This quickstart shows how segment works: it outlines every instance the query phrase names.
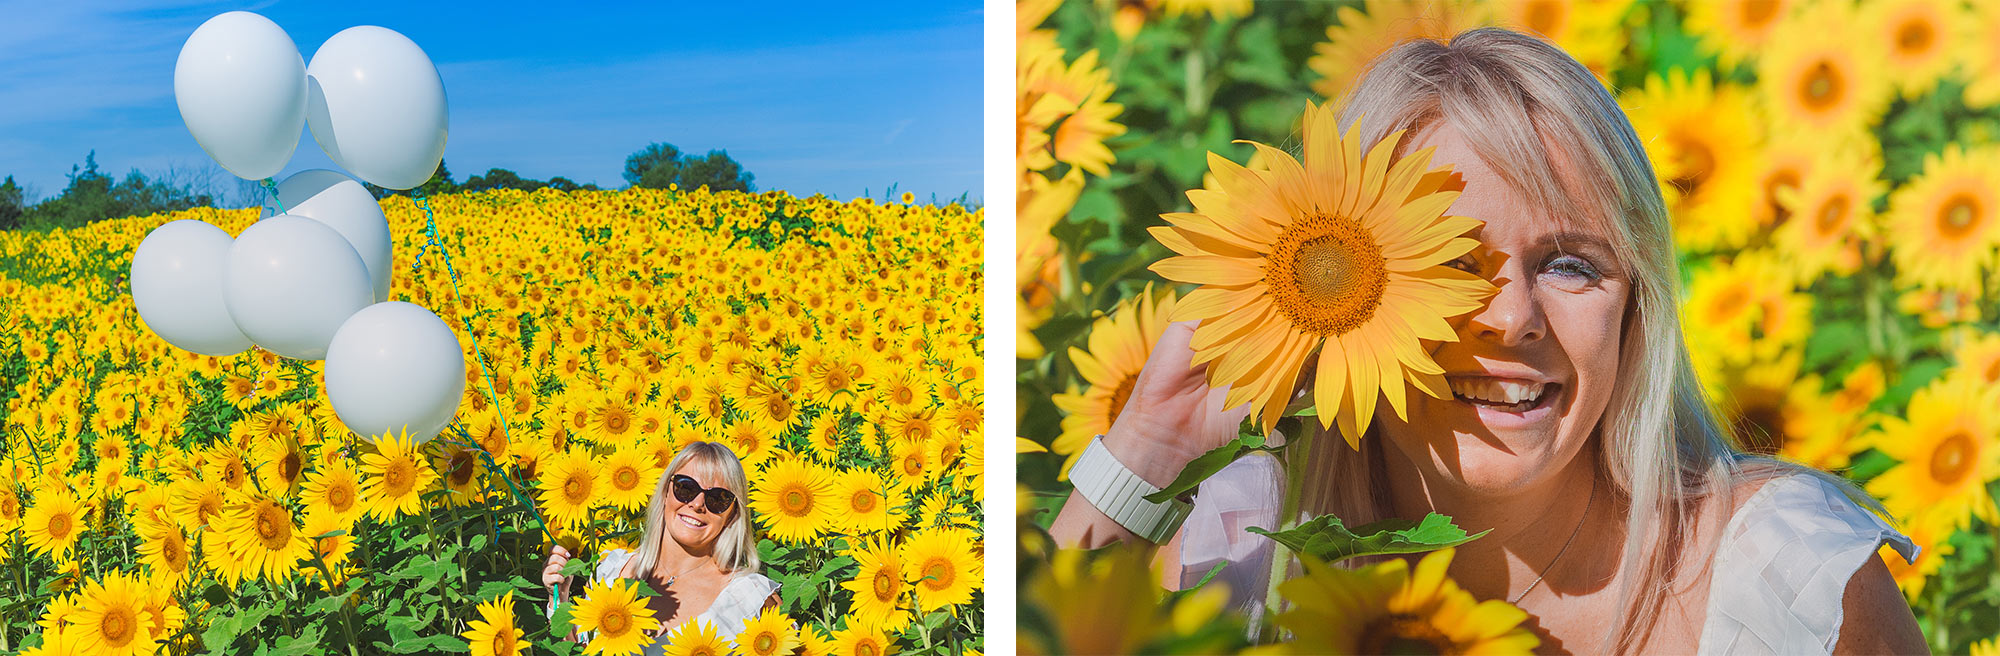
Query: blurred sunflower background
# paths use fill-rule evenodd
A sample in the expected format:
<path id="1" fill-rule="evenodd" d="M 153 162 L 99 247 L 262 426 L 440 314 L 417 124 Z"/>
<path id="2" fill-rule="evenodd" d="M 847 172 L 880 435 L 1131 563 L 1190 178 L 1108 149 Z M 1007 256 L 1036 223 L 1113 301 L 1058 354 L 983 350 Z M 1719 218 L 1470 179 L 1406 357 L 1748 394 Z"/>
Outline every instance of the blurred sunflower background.
<path id="1" fill-rule="evenodd" d="M 1700 0 L 1451 0 L 1302 3 L 1241 0 L 1031 0 L 1017 3 L 1017 415 L 1023 644 L 1056 653 L 1085 638 L 1145 651 L 1217 651 L 1246 645 L 1171 620 L 1217 615 L 1196 596 L 1160 594 L 1115 553 L 1086 558 L 1054 551 L 1041 532 L 1069 491 L 1065 467 L 1116 417 L 1167 317 L 1188 292 L 1147 269 L 1175 254 L 1146 231 L 1192 208 L 1187 190 L 1216 188 L 1209 153 L 1255 169 L 1270 161 L 1245 140 L 1301 151 L 1300 107 L 1337 100 L 1375 55 L 1408 38 L 1443 39 L 1473 27 L 1501 26 L 1544 36 L 1594 72 L 1621 104 L 1647 148 L 1672 215 L 1683 273 L 1684 325 L 1702 377 L 1746 448 L 1847 475 L 1878 497 L 1925 553 L 1914 566 L 1886 558 L 1935 652 L 1958 653 L 2000 634 L 2000 526 L 1993 501 L 2000 478 L 2000 142 L 2000 3 L 1950 0 Z M 1122 611 L 1075 612 L 1077 589 L 1121 587 Z M 1069 625 L 1088 616 L 1101 634 Z M 1326 574 L 1315 585 L 1348 585 Z"/>
<path id="2" fill-rule="evenodd" d="M 601 553 L 639 541 L 647 502 L 677 449 L 698 439 L 726 443 L 745 461 L 764 572 L 780 583 L 783 604 L 735 636 L 689 622 L 675 647 L 764 654 L 975 653 L 983 647 L 982 211 L 899 198 L 848 200 L 702 189 L 504 190 L 427 197 L 440 231 L 421 263 L 399 260 L 390 295 L 429 307 L 456 329 L 468 365 L 464 395 L 454 425 L 431 441 L 352 434 L 325 400 L 323 362 L 290 360 L 259 349 L 220 359 L 171 348 L 141 323 L 122 273 L 143 236 L 170 220 L 198 218 L 237 234 L 257 219 L 258 209 L 205 209 L 103 220 L 75 230 L 0 232 L 0 620 L 0 652 L 31 654 L 187 654 L 580 653 L 583 646 L 562 640 L 574 627 L 599 633 L 590 653 L 636 653 L 651 613 L 628 587 L 595 589 L 545 615 L 551 590 L 538 582 L 553 539 L 576 553 L 569 573 L 587 576 Z M 426 212 L 405 196 L 382 201 L 401 259 L 425 244 Z"/>

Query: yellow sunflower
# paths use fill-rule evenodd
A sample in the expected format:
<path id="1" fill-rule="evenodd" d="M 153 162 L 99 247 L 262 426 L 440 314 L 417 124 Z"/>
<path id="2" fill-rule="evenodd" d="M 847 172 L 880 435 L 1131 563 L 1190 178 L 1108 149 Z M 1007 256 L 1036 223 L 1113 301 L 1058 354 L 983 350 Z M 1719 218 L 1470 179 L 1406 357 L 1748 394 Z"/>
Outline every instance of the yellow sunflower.
<path id="1" fill-rule="evenodd" d="M 576 603 L 572 613 L 571 622 L 578 631 L 595 632 L 583 649 L 583 654 L 639 654 L 644 646 L 652 641 L 648 634 L 658 628 L 659 622 L 654 616 L 654 611 L 637 594 L 637 581 L 620 579 L 609 583 L 594 580 L 586 588 L 584 597 Z"/>
<path id="2" fill-rule="evenodd" d="M 1221 188 L 1188 191 L 1197 213 L 1162 215 L 1173 226 L 1152 228 L 1150 233 L 1181 256 L 1157 262 L 1150 268 L 1169 280 L 1203 285 L 1178 301 L 1173 320 L 1202 319 L 1192 339 L 1195 364 L 1208 363 L 1209 384 L 1229 387 L 1225 408 L 1252 402 L 1252 413 L 1267 433 L 1275 424 L 1308 357 L 1321 345 L 1313 394 L 1323 428 L 1337 424 L 1352 447 L 1370 424 L 1379 393 L 1401 417 L 1405 414 L 1405 380 L 1436 398 L 1449 394 L 1443 376 L 1421 340 L 1457 341 L 1457 335 L 1445 318 L 1476 310 L 1496 289 L 1483 277 L 1441 265 L 1469 252 L 1478 242 L 1460 236 L 1482 224 L 1473 218 L 1441 216 L 1460 193 L 1449 189 L 1450 171 L 1429 169 L 1430 148 L 1390 163 L 1402 133 L 1392 134 L 1363 157 L 1357 134 L 1340 135 L 1332 108 L 1308 104 L 1304 117 L 1305 162 L 1258 143 L 1272 167 L 1269 171 L 1248 170 L 1212 153 L 1209 161 Z"/>
<path id="3" fill-rule="evenodd" d="M 892 510 L 901 508 L 909 503 L 907 487 L 892 485 L 880 474 L 866 468 L 854 468 L 841 471 L 834 476 L 832 485 L 834 517 L 843 529 L 858 534 L 865 534 L 895 530 L 895 522 L 891 515 Z"/>
<path id="4" fill-rule="evenodd" d="M 341 578 L 342 567 L 348 560 L 356 546 L 353 518 L 346 518 L 321 508 L 312 508 L 306 515 L 299 534 L 308 541 L 310 548 L 303 559 L 317 558 L 319 562 L 323 562 L 335 579 Z M 308 571 L 309 577 L 318 578 L 323 576 L 317 569 L 317 564 L 307 563 L 313 569 Z M 345 531 L 342 535 L 318 537 L 335 531 Z M 336 580 L 326 587 L 330 589 L 340 581 Z"/>
<path id="5" fill-rule="evenodd" d="M 776 440 L 762 432 L 753 422 L 739 421 L 724 428 L 722 441 L 736 453 L 747 471 L 751 471 L 772 457 L 777 450 Z"/>
<path id="6" fill-rule="evenodd" d="M 203 479 L 184 479 L 173 484 L 169 504 L 169 512 L 180 527 L 188 531 L 197 533 L 213 523 L 220 515 L 225 505 L 224 489 L 219 481 Z"/>
<path id="7" fill-rule="evenodd" d="M 517 656 L 529 651 L 529 642 L 523 639 L 524 633 L 515 626 L 513 608 L 513 592 L 510 590 L 498 598 L 480 603 L 477 608 L 480 618 L 468 621 L 469 629 L 460 635 L 468 640 L 468 646 L 473 656 Z"/>
<path id="8" fill-rule="evenodd" d="M 1859 243 L 1876 237 L 1874 201 L 1886 191 L 1886 185 L 1877 177 L 1883 165 L 1863 149 L 1849 148 L 1830 152 L 1796 187 L 1778 190 L 1778 201 L 1789 218 L 1774 234 L 1778 252 L 1783 253 L 1788 263 L 1783 272 L 1798 286 L 1808 286 L 1822 274 L 1848 275 L 1854 273 L 1860 264 Z"/>
<path id="9" fill-rule="evenodd" d="M 899 547 L 898 556 L 902 562 L 904 580 L 911 581 L 918 608 L 926 613 L 945 607 L 971 603 L 973 591 L 983 587 L 983 559 L 973 549 L 973 539 L 970 533 L 962 529 L 945 527 L 917 532 Z"/>
<path id="10" fill-rule="evenodd" d="M 1861 24 L 1871 32 L 1869 36 L 1880 44 L 1876 50 L 1885 54 L 1884 65 L 1896 73 L 1889 77 L 1903 98 L 1912 99 L 1930 92 L 1951 69 L 1956 62 L 1965 23 L 1970 17 L 1959 2 L 1936 0 L 1887 0 L 1873 3 L 1862 9 Z"/>
<path id="11" fill-rule="evenodd" d="M 729 641 L 718 633 L 718 627 L 710 622 L 696 618 L 685 622 L 671 632 L 668 644 L 662 656 L 731 656 L 735 653 Z"/>
<path id="12" fill-rule="evenodd" d="M 2000 102 L 2000 5 L 1988 3 L 1975 3 L 1965 24 L 1968 34 L 1961 43 L 1967 46 L 1960 49 L 1956 56 L 1968 82 L 1963 94 L 1964 102 L 1972 108 L 1985 108 Z"/>
<path id="13" fill-rule="evenodd" d="M 86 528 L 86 506 L 75 495 L 64 489 L 46 488 L 37 494 L 36 503 L 27 509 L 23 522 L 24 537 L 29 548 L 38 553 L 46 554 L 59 563 L 67 562 L 79 537 Z"/>
<path id="14" fill-rule="evenodd" d="M 2000 333 L 1987 333 L 1970 337 L 1954 351 L 1953 356 L 1956 367 L 1973 372 L 1985 383 L 1991 385 L 2000 385 Z"/>
<path id="15" fill-rule="evenodd" d="M 750 506 L 765 523 L 768 534 L 778 541 L 797 543 L 815 540 L 830 528 L 840 501 L 834 496 L 831 477 L 825 469 L 800 457 L 785 457 L 770 464 L 760 475 L 759 485 L 751 492 Z"/>
<path id="16" fill-rule="evenodd" d="M 851 621 L 845 629 L 833 631 L 833 653 L 854 656 L 886 656 L 899 652 L 899 646 L 882 626 L 858 621 Z"/>
<path id="17" fill-rule="evenodd" d="M 598 486 L 604 505 L 613 506 L 629 511 L 637 510 L 649 503 L 663 469 L 651 455 L 644 452 L 639 448 L 628 447 L 617 449 L 603 460 Z"/>
<path id="18" fill-rule="evenodd" d="M 157 577 L 176 590 L 186 581 L 192 556 L 185 534 L 176 526 L 169 524 L 158 524 L 140 532 L 142 539 L 138 548 L 141 562 Z"/>
<path id="19" fill-rule="evenodd" d="M 376 438 L 375 443 L 379 451 L 363 456 L 361 470 L 367 477 L 360 492 L 369 513 L 379 519 L 392 519 L 402 514 L 413 514 L 422 511 L 423 503 L 421 496 L 438 481 L 436 474 L 421 455 L 420 447 L 405 432 L 399 435 L 383 435 Z"/>
<path id="20" fill-rule="evenodd" d="M 241 566 L 243 578 L 255 574 L 274 584 L 283 583 L 298 573 L 298 561 L 311 555 L 312 546 L 299 531 L 289 510 L 268 497 L 257 496 L 226 508 L 215 532 L 226 542 L 229 555 Z"/>
<path id="21" fill-rule="evenodd" d="M 110 656 L 128 656 L 157 653 L 159 646 L 151 635 L 150 624 L 156 620 L 146 608 L 148 597 L 142 582 L 121 572 L 112 572 L 99 581 L 93 581 L 82 589 L 72 623 L 64 632 L 80 653 Z"/>
<path id="22" fill-rule="evenodd" d="M 789 617 L 775 608 L 766 608 L 757 616 L 746 621 L 744 628 L 734 638 L 738 656 L 789 656 L 802 642 Z"/>
<path id="23" fill-rule="evenodd" d="M 905 597 L 913 588 L 904 578 L 902 563 L 893 545 L 883 540 L 874 539 L 856 543 L 847 553 L 859 564 L 854 580 L 842 582 L 841 587 L 854 593 L 851 611 L 860 621 L 886 626 L 903 626 L 910 618 Z"/>
<path id="24" fill-rule="evenodd" d="M 1173 314 L 1178 298 L 1171 290 L 1157 295 L 1149 284 L 1144 292 L 1123 300 L 1109 313 L 1093 322 L 1088 339 L 1088 351 L 1071 346 L 1069 353 L 1072 362 L 1088 387 L 1080 393 L 1056 394 L 1052 402 L 1065 413 L 1061 433 L 1052 445 L 1052 451 L 1066 456 L 1057 478 L 1066 480 L 1067 472 L 1092 437 L 1107 433 L 1133 392 L 1138 375 Z"/>
<path id="25" fill-rule="evenodd" d="M 1688 4 L 1685 26 L 1690 33 L 1701 38 L 1703 45 L 1717 54 L 1719 62 L 1724 70 L 1754 59 L 1767 47 L 1776 27 L 1797 6 L 1795 0 L 1713 0 Z"/>
<path id="26" fill-rule="evenodd" d="M 1897 516 L 1911 518 L 1913 522 L 1935 521 L 1953 528 L 1964 528 L 1975 515 L 1989 524 L 2000 523 L 1994 500 L 1985 487 L 2000 476 L 2000 386 L 1989 385 L 1970 372 L 1957 371 L 1917 391 L 1908 404 L 1906 418 L 1885 417 L 1872 446 L 1901 462 L 1870 481 L 1866 489 L 1884 501 L 1884 506 Z"/>
<path id="27" fill-rule="evenodd" d="M 1494 18 L 1489 4 L 1459 0 L 1445 0 L 1437 2 L 1411 2 L 1400 0 L 1366 0 L 1363 12 L 1343 5 L 1337 12 L 1337 23 L 1326 28 L 1326 41 L 1314 45 L 1314 54 L 1307 62 L 1308 68 L 1322 78 L 1312 84 L 1314 91 L 1327 98 L 1338 98 L 1345 94 L 1372 60 L 1395 45 L 1413 39 L 1447 40 L 1459 33 L 1492 23 Z"/>
<path id="28" fill-rule="evenodd" d="M 440 482 L 449 493 L 438 499 L 448 506 L 467 506 L 475 504 L 482 500 L 485 491 L 486 469 L 479 448 L 469 448 L 455 444 L 446 444 L 431 458 L 435 469 L 439 474 Z"/>
<path id="29" fill-rule="evenodd" d="M 1994 266 L 1996 252 L 2000 252 L 2000 147 L 1984 146 L 1966 150 L 1955 144 L 1946 146 L 1942 154 L 1925 155 L 1923 171 L 1891 195 L 1886 224 L 1900 284 L 1926 289 L 1979 290 L 1981 271 Z"/>
<path id="30" fill-rule="evenodd" d="M 1865 37 L 1858 12 L 1848 3 L 1828 2 L 1802 7 L 1780 23 L 1759 56 L 1757 76 L 1773 128 L 1803 133 L 1833 145 L 1842 146 L 1873 137 L 1865 131 L 1886 109 L 1893 93 L 1881 63 L 1884 57 L 1877 41 Z"/>
<path id="31" fill-rule="evenodd" d="M 604 503 L 599 483 L 598 467 L 585 452 L 564 452 L 544 459 L 538 482 L 541 492 L 539 500 L 544 515 L 551 525 L 572 528 L 584 526 L 589 522 L 590 512 Z"/>
<path id="32" fill-rule="evenodd" d="M 1479 602 L 1444 574 L 1456 550 L 1449 548 L 1426 555 L 1412 572 L 1405 560 L 1392 560 L 1360 570 L 1343 570 L 1306 558 L 1307 575 L 1280 584 L 1280 594 L 1295 605 L 1277 617 L 1277 624 L 1292 631 L 1296 641 L 1284 645 L 1293 653 L 1351 653 L 1356 654 L 1427 653 L 1530 654 L 1541 642 L 1521 624 L 1529 617 L 1524 611 L 1500 600 Z"/>
<path id="33" fill-rule="evenodd" d="M 298 442 L 290 437 L 264 439 L 256 450 L 256 471 L 262 492 L 288 498 L 298 491 L 300 484 L 307 474 L 308 457 Z"/>
<path id="34" fill-rule="evenodd" d="M 1683 249 L 1702 250 L 1743 246 L 1757 224 L 1751 218 L 1757 187 L 1758 164 L 1754 147 L 1762 138 L 1758 125 L 1751 117 L 1749 97 L 1740 89 L 1727 84 L 1717 85 L 1706 69 L 1692 74 L 1680 70 L 1666 76 L 1649 75 L 1643 88 L 1625 94 L 1620 103 L 1627 109 L 1634 129 L 1646 146 L 1674 223 L 1675 240 Z"/>
<path id="35" fill-rule="evenodd" d="M 367 506 L 363 503 L 359 473 L 344 458 L 327 464 L 312 472 L 303 486 L 302 501 L 308 506 L 325 510 L 345 519 L 351 520 L 365 513 Z"/>

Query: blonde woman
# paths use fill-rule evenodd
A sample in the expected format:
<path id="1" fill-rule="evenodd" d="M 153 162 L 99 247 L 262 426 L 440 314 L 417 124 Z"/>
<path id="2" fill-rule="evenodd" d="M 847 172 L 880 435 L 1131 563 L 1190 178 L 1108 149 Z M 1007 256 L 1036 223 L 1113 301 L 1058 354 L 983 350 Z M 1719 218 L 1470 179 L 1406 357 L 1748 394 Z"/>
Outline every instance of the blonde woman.
<path id="1" fill-rule="evenodd" d="M 757 537 L 744 504 L 748 488 L 739 458 L 724 445 L 699 441 L 683 447 L 669 463 L 651 501 L 637 550 L 614 549 L 603 555 L 592 579 L 599 581 L 630 579 L 642 582 L 658 595 L 646 599 L 661 627 L 644 652 L 650 656 L 663 653 L 669 635 L 687 621 L 698 620 L 715 624 L 721 637 L 734 636 L 763 609 L 779 606 L 778 584 L 758 572 Z M 562 599 L 573 593 L 569 581 L 559 573 L 571 554 L 559 545 L 553 547 L 542 577 L 545 585 L 556 586 Z"/>
<path id="2" fill-rule="evenodd" d="M 1481 219 L 1480 248 L 1449 265 L 1486 277 L 1500 290 L 1482 309 L 1451 321 L 1460 341 L 1444 343 L 1432 354 L 1453 387 L 1447 399 L 1408 393 L 1407 421 L 1382 404 L 1357 453 L 1332 433 L 1316 442 L 1302 504 L 1304 515 L 1335 513 L 1351 524 L 1440 512 L 1485 537 L 1460 547 L 1448 574 L 1479 599 L 1505 599 L 1525 609 L 1546 651 L 1580 653 L 1917 653 L 1925 649 L 1916 621 L 1876 552 L 1885 543 L 1914 559 L 1912 543 L 1870 512 L 1880 506 L 1838 478 L 1740 451 L 1706 401 L 1691 367 L 1677 317 L 1678 272 L 1662 196 L 1639 138 L 1608 92 L 1575 60 L 1539 39 L 1486 28 L 1448 42 L 1409 41 L 1380 56 L 1342 104 L 1339 122 L 1371 145 L 1396 130 L 1407 130 L 1398 155 L 1435 146 L 1433 165 L 1451 164 L 1466 186 L 1447 214 Z M 1269 575 L 1272 542 L 1242 529 L 1275 526 L 1284 483 L 1280 466 L 1264 457 L 1241 460 L 1204 484 L 1177 532 L 1166 520 L 1127 519 L 1164 543 L 1157 553 L 1170 588 L 1186 586 L 1219 563 L 1239 607 L 1259 614 Z M 1191 367 L 1191 321 L 1166 329 L 1115 424 L 1096 446 L 1123 468 L 1155 487 L 1168 484 L 1189 460 L 1229 439 L 1249 407 L 1222 409 L 1222 391 L 1206 387 L 1203 367 Z M 1071 495 L 1051 529 L 1058 539 L 1088 547 L 1139 537 L 1079 493 Z M 1147 516 L 1106 500 L 1123 519 Z"/>

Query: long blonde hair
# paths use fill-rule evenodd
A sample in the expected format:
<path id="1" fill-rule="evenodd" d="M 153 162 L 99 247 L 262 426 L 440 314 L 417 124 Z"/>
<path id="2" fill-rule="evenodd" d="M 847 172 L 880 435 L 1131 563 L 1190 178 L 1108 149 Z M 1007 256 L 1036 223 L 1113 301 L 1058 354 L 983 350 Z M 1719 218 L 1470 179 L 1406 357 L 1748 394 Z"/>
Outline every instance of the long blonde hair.
<path id="1" fill-rule="evenodd" d="M 747 504 L 747 480 L 739 458 L 726 446 L 713 442 L 697 441 L 682 447 L 670 462 L 661 476 L 649 505 L 642 538 L 633 557 L 636 573 L 643 575 L 652 571 L 658 564 L 661 542 L 666 539 L 668 494 L 672 475 L 690 466 L 701 468 L 712 484 L 716 479 L 736 497 L 734 516 L 718 538 L 714 553 L 717 564 L 726 573 L 755 573 L 760 569 L 760 563 L 756 548 L 756 531 L 750 519 Z"/>
<path id="2" fill-rule="evenodd" d="M 1606 234 L 1632 285 L 1621 337 L 1618 384 L 1594 434 L 1601 436 L 1598 467 L 1629 504 L 1620 578 L 1631 583 L 1620 590 L 1621 619 L 1605 638 L 1619 652 L 1634 650 L 1651 630 L 1651 621 L 1683 570 L 1684 541 L 1703 507 L 1734 508 L 1733 493 L 1740 483 L 1798 473 L 1821 476 L 1867 508 L 1880 506 L 1844 479 L 1769 458 L 1745 454 L 1704 393 L 1690 361 L 1679 318 L 1680 279 L 1667 210 L 1644 147 L 1620 107 L 1593 74 L 1560 49 L 1534 37 L 1495 27 L 1462 32 L 1448 42 L 1409 40 L 1380 55 L 1342 101 L 1339 118 L 1344 129 L 1358 125 L 1362 143 L 1374 143 L 1399 129 L 1413 135 L 1441 120 L 1455 126 L 1482 160 L 1531 206 L 1545 209 L 1547 220 L 1579 220 Z M 1387 515 L 1389 494 L 1384 479 L 1379 430 L 1356 453 L 1336 439 L 1317 439 L 1308 471 L 1331 477 L 1309 489 L 1302 508 L 1315 513 L 1332 512 L 1355 524 Z M 1558 168 L 1579 179 L 1568 185 Z"/>

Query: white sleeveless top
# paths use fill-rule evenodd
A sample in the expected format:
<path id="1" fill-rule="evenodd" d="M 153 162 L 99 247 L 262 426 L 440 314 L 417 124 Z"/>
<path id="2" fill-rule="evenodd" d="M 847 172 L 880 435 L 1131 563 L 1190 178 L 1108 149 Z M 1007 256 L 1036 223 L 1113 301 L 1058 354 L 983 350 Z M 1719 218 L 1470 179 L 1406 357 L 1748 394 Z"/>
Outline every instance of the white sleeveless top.
<path id="1" fill-rule="evenodd" d="M 760 614 L 765 602 L 780 586 L 773 580 L 760 574 L 747 572 L 736 575 L 725 585 L 709 608 L 689 621 L 707 622 L 715 625 L 717 634 L 732 645 L 734 636 L 743 630 L 748 621 Z M 593 580 L 608 583 L 617 579 L 624 566 L 635 553 L 624 549 L 614 549 L 604 555 L 593 576 Z M 644 656 L 661 656 L 669 643 L 667 634 L 644 647 Z M 591 635 L 585 634 L 579 638 L 587 643 Z"/>
<path id="2" fill-rule="evenodd" d="M 1908 539 L 1824 481 L 1807 475 L 1792 475 L 1767 482 L 1733 514 L 1718 545 L 1699 650 L 1705 654 L 1765 654 L 1830 653 L 1838 639 L 1845 587 L 1855 572 L 1886 543 L 1907 560 L 1914 561 L 1919 549 Z M 1242 529 L 1252 526 L 1269 528 L 1277 524 L 1278 504 L 1283 497 L 1282 465 L 1276 458 L 1259 454 L 1236 461 L 1202 484 L 1181 533 L 1182 585 L 1192 585 L 1218 565 L 1223 568 L 1212 580 L 1229 585 L 1231 606 L 1256 618 L 1262 614 L 1275 542 Z"/>

